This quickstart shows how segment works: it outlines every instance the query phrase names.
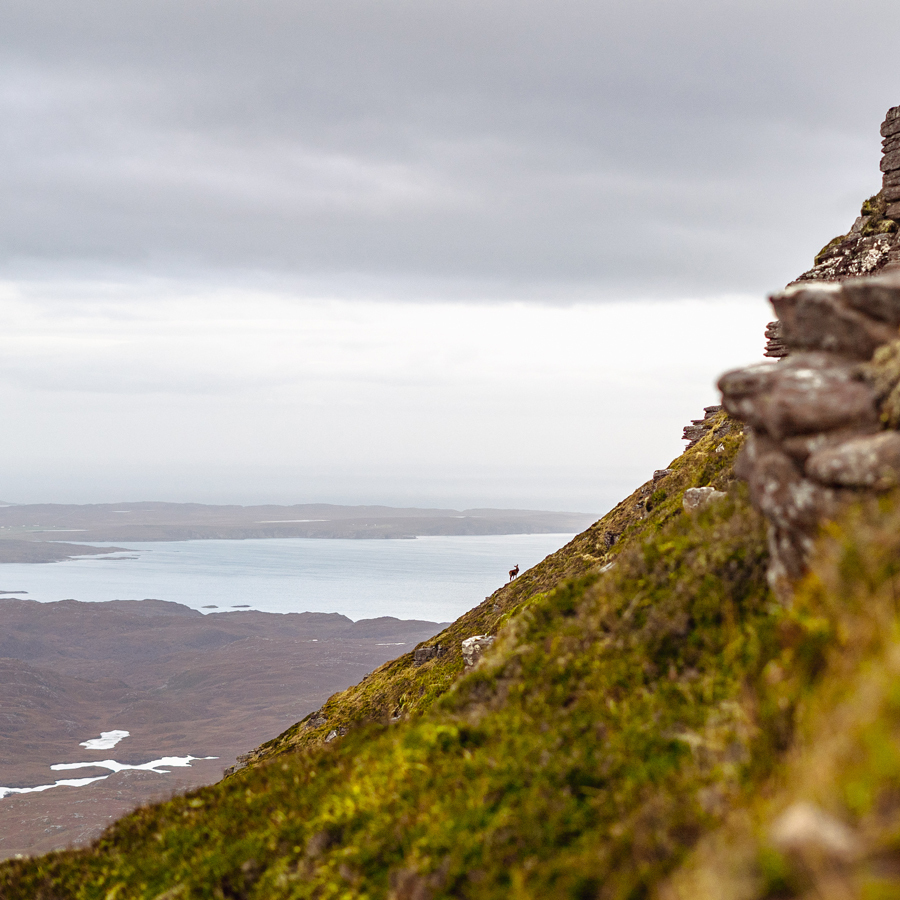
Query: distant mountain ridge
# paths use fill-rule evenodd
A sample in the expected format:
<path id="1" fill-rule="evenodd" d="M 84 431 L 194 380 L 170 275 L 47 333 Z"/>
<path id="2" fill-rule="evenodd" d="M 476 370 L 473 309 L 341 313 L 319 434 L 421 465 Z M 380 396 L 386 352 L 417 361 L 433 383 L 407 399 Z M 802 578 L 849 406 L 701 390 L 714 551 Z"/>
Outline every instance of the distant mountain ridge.
<path id="1" fill-rule="evenodd" d="M 50 504 L 0 506 L 0 539 L 44 541 L 51 535 L 83 541 L 152 541 L 305 537 L 310 538 L 403 538 L 432 535 L 483 535 L 549 533 L 577 533 L 596 519 L 593 514 L 551 511 L 479 508 L 465 510 L 317 504 L 238 506 L 183 503 L 139 502 L 131 503 L 74 505 Z"/>

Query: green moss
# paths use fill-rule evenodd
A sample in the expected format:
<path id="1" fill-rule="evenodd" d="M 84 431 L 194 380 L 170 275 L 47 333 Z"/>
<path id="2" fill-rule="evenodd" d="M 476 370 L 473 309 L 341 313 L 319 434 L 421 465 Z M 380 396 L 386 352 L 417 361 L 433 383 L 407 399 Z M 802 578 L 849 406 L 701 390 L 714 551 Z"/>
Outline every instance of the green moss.
<path id="1" fill-rule="evenodd" d="M 884 213 L 886 205 L 880 191 L 863 202 L 860 212 L 862 216 L 878 215 Z"/>
<path id="2" fill-rule="evenodd" d="M 894 220 L 886 217 L 887 203 L 882 193 L 881 192 L 871 197 L 862 204 L 861 215 L 868 218 L 859 234 L 864 237 L 883 234 L 895 233 L 898 229 L 898 223 Z"/>
<path id="3" fill-rule="evenodd" d="M 433 692 L 426 708 L 395 725 L 363 724 L 329 745 L 305 744 L 212 787 L 137 812 L 116 823 L 93 848 L 0 866 L 0 897 L 437 897 L 642 897 L 718 819 L 724 802 L 775 760 L 765 711 L 754 699 L 754 687 L 783 648 L 778 625 L 786 615 L 766 592 L 764 528 L 740 489 L 692 518 L 678 512 L 682 490 L 703 480 L 728 488 L 730 468 L 717 462 L 741 442 L 722 416 L 698 448 L 673 463 L 664 497 L 650 514 L 636 508 L 653 484 L 605 517 L 624 535 L 600 559 L 614 558 L 615 566 L 601 575 L 597 568 L 530 595 L 507 620 L 495 649 L 475 671 L 456 678 L 451 689 Z M 403 676 L 427 690 L 448 663 L 439 659 Z M 349 717 L 360 713 L 367 688 L 360 687 Z M 582 536 L 580 551 L 596 539 Z"/>
<path id="4" fill-rule="evenodd" d="M 658 506 L 665 500 L 666 500 L 668 495 L 666 491 L 662 489 L 658 489 L 652 493 L 647 502 L 647 508 L 648 512 L 651 511 Z"/>
<path id="5" fill-rule="evenodd" d="M 821 539 L 811 572 L 798 589 L 793 610 L 779 623 L 786 636 L 780 657 L 772 662 L 759 695 L 760 707 L 790 704 L 797 712 L 794 741 L 778 776 L 760 780 L 759 787 L 734 809 L 723 828 L 706 838 L 664 889 L 668 897 L 696 900 L 747 900 L 777 896 L 828 896 L 833 884 L 841 884 L 840 897 L 900 897 L 897 861 L 900 855 L 900 643 L 900 496 L 873 499 L 850 510 Z M 850 828 L 857 847 L 851 855 L 830 854 L 819 849 L 780 851 L 771 844 L 771 824 L 780 813 L 796 802 L 812 803 Z"/>
<path id="6" fill-rule="evenodd" d="M 887 218 L 873 216 L 864 226 L 860 233 L 864 237 L 882 234 L 888 234 L 895 233 L 898 229 L 898 224 L 895 220 Z"/>
<path id="7" fill-rule="evenodd" d="M 837 236 L 827 243 L 814 257 L 814 265 L 818 266 L 829 256 L 831 252 L 839 246 L 847 238 L 847 234 Z"/>

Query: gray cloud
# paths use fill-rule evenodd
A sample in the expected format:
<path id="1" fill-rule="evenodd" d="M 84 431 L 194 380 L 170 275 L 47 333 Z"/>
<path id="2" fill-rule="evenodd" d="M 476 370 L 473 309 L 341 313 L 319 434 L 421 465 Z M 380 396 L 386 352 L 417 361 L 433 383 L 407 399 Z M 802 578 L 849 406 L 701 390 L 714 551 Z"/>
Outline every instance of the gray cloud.
<path id="1" fill-rule="evenodd" d="M 0 264 L 9 278 L 151 275 L 293 284 L 302 290 L 355 296 L 572 298 L 696 294 L 774 288 L 800 272 L 820 245 L 848 225 L 861 198 L 878 187 L 878 125 L 886 108 L 900 101 L 900 84 L 890 68 L 900 16 L 896 0 L 777 0 L 490 2 L 192 2 L 8 2 L 0 42 L 0 106 L 5 124 L 0 150 L 0 187 L 6 200 L 0 226 Z"/>

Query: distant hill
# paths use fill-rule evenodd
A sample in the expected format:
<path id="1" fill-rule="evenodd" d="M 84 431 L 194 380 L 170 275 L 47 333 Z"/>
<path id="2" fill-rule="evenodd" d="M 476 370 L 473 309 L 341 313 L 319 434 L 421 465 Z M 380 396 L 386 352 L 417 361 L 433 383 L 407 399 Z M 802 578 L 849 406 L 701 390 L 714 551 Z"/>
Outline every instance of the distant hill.
<path id="1" fill-rule="evenodd" d="M 402 538 L 430 535 L 482 535 L 550 533 L 577 533 L 597 519 L 594 514 L 532 510 L 482 509 L 457 510 L 447 509 L 396 508 L 381 506 L 340 506 L 325 504 L 234 506 L 150 502 L 109 504 L 69 505 L 49 504 L 0 506 L 0 539 L 44 541 L 63 537 L 83 541 L 160 541 L 208 539 L 283 538 L 287 537 L 371 539 Z"/>

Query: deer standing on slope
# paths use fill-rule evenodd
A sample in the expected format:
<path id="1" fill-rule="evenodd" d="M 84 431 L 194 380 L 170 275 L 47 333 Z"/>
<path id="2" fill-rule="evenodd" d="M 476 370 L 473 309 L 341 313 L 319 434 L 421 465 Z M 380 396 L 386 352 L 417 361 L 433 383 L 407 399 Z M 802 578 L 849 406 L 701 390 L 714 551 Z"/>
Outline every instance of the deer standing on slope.
<path id="1" fill-rule="evenodd" d="M 514 568 L 509 571 L 509 580 L 511 581 L 518 576 L 519 572 L 519 566 L 517 563 Z"/>

